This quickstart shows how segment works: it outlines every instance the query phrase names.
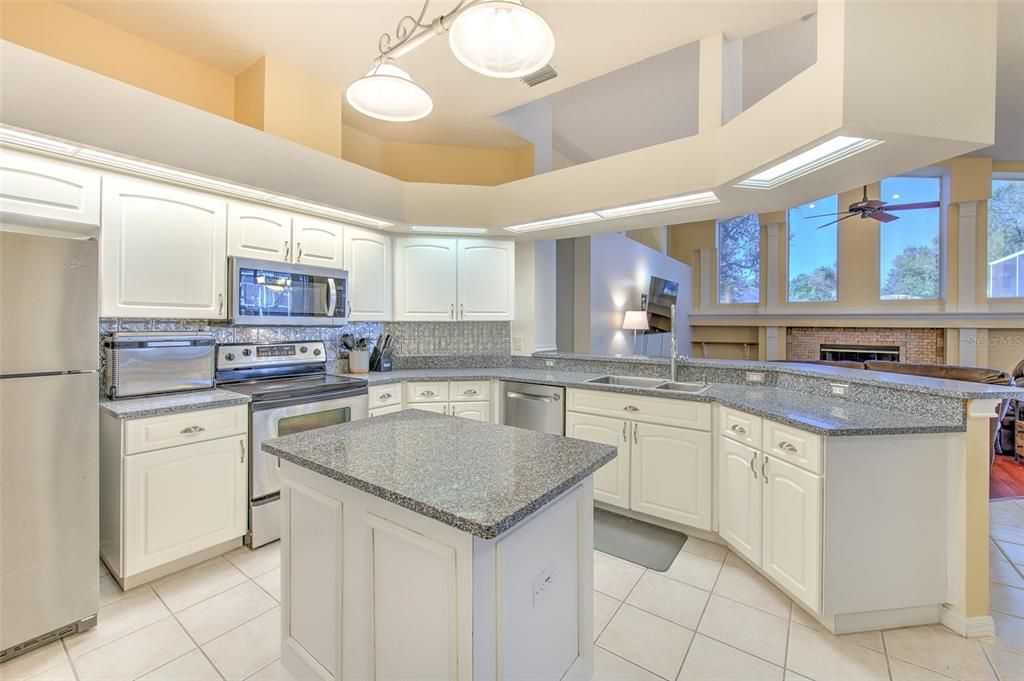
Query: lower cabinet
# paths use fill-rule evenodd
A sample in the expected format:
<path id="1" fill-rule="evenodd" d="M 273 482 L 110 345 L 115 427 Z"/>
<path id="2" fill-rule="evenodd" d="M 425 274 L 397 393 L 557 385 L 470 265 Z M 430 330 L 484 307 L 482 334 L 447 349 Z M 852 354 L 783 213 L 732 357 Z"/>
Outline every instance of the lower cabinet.
<path id="1" fill-rule="evenodd" d="M 723 436 L 720 440 L 718 479 L 718 533 L 738 553 L 758 567 L 761 563 L 762 517 L 762 495 L 763 486 L 760 473 L 760 453 Z"/>
<path id="2" fill-rule="evenodd" d="M 630 488 L 630 509 L 701 529 L 711 529 L 711 441 L 709 433 L 646 423 L 632 422 L 631 427 Z"/>
<path id="3" fill-rule="evenodd" d="M 572 412 L 567 412 L 565 422 L 565 435 L 569 437 L 611 445 L 618 447 L 618 456 L 595 472 L 593 477 L 594 485 L 594 499 L 622 508 L 629 508 L 630 479 L 629 442 L 627 438 L 628 421 Z"/>
<path id="4" fill-rule="evenodd" d="M 388 414 L 402 411 L 403 408 L 401 404 L 394 405 L 370 409 L 368 412 L 368 417 L 371 418 Z"/>
<path id="5" fill-rule="evenodd" d="M 491 407 L 489 402 L 453 402 L 449 404 L 449 414 L 452 415 L 476 421 L 491 422 Z"/>
<path id="6" fill-rule="evenodd" d="M 762 569 L 766 574 L 788 590 L 795 598 L 815 611 L 820 610 L 822 566 L 822 477 L 767 455 L 764 469 L 763 534 Z"/>

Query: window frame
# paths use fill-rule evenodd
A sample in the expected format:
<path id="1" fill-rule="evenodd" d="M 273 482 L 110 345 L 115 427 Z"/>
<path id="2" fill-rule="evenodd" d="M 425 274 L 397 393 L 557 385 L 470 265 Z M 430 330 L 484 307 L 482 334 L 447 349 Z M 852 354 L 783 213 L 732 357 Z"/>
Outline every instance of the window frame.
<path id="1" fill-rule="evenodd" d="M 760 220 L 760 213 L 755 212 L 742 214 L 722 219 L 715 219 L 715 246 L 716 250 L 715 267 L 715 294 L 714 301 L 716 305 L 734 309 L 738 306 L 756 307 L 760 305 L 764 299 L 764 288 L 763 257 L 764 245 L 762 237 L 762 226 Z M 753 215 L 757 223 L 757 246 L 758 257 L 757 280 L 757 300 L 750 302 L 722 302 L 722 293 L 721 267 L 722 261 L 721 234 L 721 223 L 726 221 Z"/>
<path id="2" fill-rule="evenodd" d="M 976 262 L 977 266 L 981 267 L 984 273 L 985 300 L 987 304 L 998 306 L 1008 304 L 1016 306 L 1024 302 L 1024 296 L 991 297 L 989 287 L 989 271 L 988 236 L 991 195 L 985 202 L 985 220 L 983 225 L 985 246 Z M 993 171 L 989 184 L 991 193 L 992 184 L 996 181 L 1015 181 L 1024 182 L 1024 171 Z"/>
<path id="3" fill-rule="evenodd" d="M 901 177 L 910 178 L 931 178 L 937 180 L 939 184 L 938 231 L 938 289 L 936 297 L 932 298 L 900 299 L 882 299 L 882 237 L 884 223 L 878 223 L 877 253 L 878 257 L 878 277 L 877 281 L 878 291 L 877 299 L 880 304 L 887 305 L 916 305 L 940 303 L 946 299 L 947 289 L 947 275 L 948 269 L 946 220 L 948 206 L 947 197 L 948 182 L 942 168 L 925 168 L 884 178 L 877 181 L 880 197 L 881 195 L 881 183 L 886 179 Z"/>
<path id="4" fill-rule="evenodd" d="M 791 271 L 792 260 L 791 256 L 791 223 L 790 216 L 793 209 L 803 205 L 835 196 L 837 213 L 841 207 L 839 202 L 843 192 L 839 192 L 820 197 L 796 206 L 785 209 L 785 277 L 784 281 L 785 291 L 785 304 L 798 306 L 811 305 L 838 305 L 840 301 L 840 269 L 841 261 L 839 245 L 839 224 L 835 224 L 835 275 L 836 279 L 835 296 L 832 300 L 793 300 L 790 295 Z"/>

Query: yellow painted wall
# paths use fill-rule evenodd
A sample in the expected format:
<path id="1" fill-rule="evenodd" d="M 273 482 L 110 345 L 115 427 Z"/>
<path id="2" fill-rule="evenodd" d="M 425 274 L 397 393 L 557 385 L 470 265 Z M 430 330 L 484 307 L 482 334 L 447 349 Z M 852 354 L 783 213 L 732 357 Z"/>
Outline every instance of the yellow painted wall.
<path id="1" fill-rule="evenodd" d="M 266 60 L 262 58 L 235 77 L 234 110 L 234 117 L 236 121 L 260 130 L 264 130 L 265 112 L 265 104 Z"/>
<path id="2" fill-rule="evenodd" d="M 384 172 L 383 141 L 363 131 L 348 125 L 343 125 L 342 140 L 342 157 L 346 160 L 380 172 Z"/>
<path id="3" fill-rule="evenodd" d="M 264 57 L 265 80 L 264 131 L 337 157 L 342 157 L 342 92 L 320 81 L 276 58 Z"/>
<path id="4" fill-rule="evenodd" d="M 234 79 L 232 75 L 210 67 L 137 36 L 95 19 L 81 12 L 49 0 L 19 1 L 4 0 L 0 5 L 0 38 L 224 117 L 232 118 L 234 113 Z"/>
<path id="5" fill-rule="evenodd" d="M 382 154 L 383 172 L 404 181 L 478 185 L 495 185 L 533 175 L 533 146 L 529 145 L 513 149 L 491 149 L 411 143 L 384 140 Z"/>

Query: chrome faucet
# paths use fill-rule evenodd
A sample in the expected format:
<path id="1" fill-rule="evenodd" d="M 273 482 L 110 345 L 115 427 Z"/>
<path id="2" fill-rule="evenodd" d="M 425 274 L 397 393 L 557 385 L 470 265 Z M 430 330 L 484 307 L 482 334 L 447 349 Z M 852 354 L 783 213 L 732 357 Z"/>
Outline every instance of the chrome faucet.
<path id="1" fill-rule="evenodd" d="M 677 382 L 678 378 L 678 371 L 677 360 L 681 358 L 684 362 L 689 358 L 685 355 L 679 355 L 678 352 L 676 332 L 676 305 L 672 304 L 670 308 L 670 325 L 671 345 L 670 370 L 672 382 Z"/>

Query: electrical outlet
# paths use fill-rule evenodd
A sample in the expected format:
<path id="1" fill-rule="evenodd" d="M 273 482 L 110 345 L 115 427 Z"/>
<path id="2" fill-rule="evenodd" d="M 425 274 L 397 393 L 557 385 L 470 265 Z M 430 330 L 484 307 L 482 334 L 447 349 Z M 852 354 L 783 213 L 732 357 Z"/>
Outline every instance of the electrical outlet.
<path id="1" fill-rule="evenodd" d="M 513 351 L 522 351 L 523 347 L 523 336 L 513 336 Z"/>
<path id="2" fill-rule="evenodd" d="M 545 366 L 548 367 L 554 367 L 554 363 L 555 364 L 553 360 L 546 360 L 545 362 Z"/>
<path id="3" fill-rule="evenodd" d="M 555 570 L 555 565 L 551 564 L 536 576 L 533 581 L 533 604 L 535 608 L 544 596 L 546 592 L 553 584 L 557 577 Z"/>
<path id="4" fill-rule="evenodd" d="M 765 383 L 765 374 L 761 372 L 746 372 L 746 382 L 751 383 Z"/>
<path id="5" fill-rule="evenodd" d="M 846 397 L 849 386 L 848 384 L 831 383 L 831 394 L 835 396 Z"/>

